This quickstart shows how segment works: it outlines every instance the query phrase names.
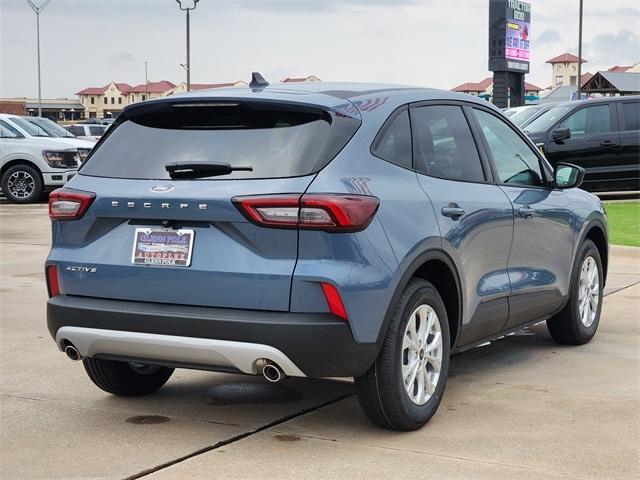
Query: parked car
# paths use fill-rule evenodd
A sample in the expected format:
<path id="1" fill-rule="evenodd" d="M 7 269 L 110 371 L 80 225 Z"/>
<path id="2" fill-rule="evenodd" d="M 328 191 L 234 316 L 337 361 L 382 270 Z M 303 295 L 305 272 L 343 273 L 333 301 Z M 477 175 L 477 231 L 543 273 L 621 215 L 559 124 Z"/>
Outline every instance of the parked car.
<path id="1" fill-rule="evenodd" d="M 63 128 L 75 136 L 81 138 L 95 141 L 99 140 L 106 130 L 107 130 L 108 126 L 96 124 L 74 124 L 72 125 L 65 125 Z"/>
<path id="2" fill-rule="evenodd" d="M 381 427 L 400 430 L 418 429 L 434 414 L 443 396 L 451 353 L 459 353 L 523 327 L 545 321 L 554 340 L 564 344 L 584 344 L 594 336 L 599 322 L 608 261 L 606 217 L 600 199 L 579 188 L 584 170 L 568 164 L 557 164 L 555 172 L 529 139 L 488 102 L 463 94 L 427 89 L 364 84 L 300 84 L 268 86 L 254 81 L 249 87 L 193 93 L 129 105 L 69 183 L 49 196 L 53 238 L 45 269 L 48 287 L 47 324 L 58 347 L 74 360 L 82 360 L 88 376 L 101 389 L 119 396 L 147 395 L 163 386 L 176 367 L 260 375 L 274 382 L 286 377 L 354 377 L 359 401 L 367 416 Z"/>
<path id="3" fill-rule="evenodd" d="M 557 103 L 542 103 L 544 104 L 527 105 L 508 108 L 504 111 L 505 115 L 516 125 L 521 128 L 525 128 L 530 123 L 547 111 L 554 107 Z"/>
<path id="4" fill-rule="evenodd" d="M 77 138 L 57 138 L 50 136 L 45 129 L 23 117 L 5 114 L 0 114 L 0 185 L 3 193 L 8 201 L 18 203 L 29 203 L 36 202 L 44 192 L 50 191 L 63 185 L 77 170 L 78 165 L 88 154 L 94 144 Z"/>
<path id="5" fill-rule="evenodd" d="M 583 187 L 591 191 L 640 191 L 640 96 L 622 96 L 561 103 L 545 113 L 524 127 L 525 131 L 534 142 L 540 144 L 548 160 L 554 165 L 560 162 L 570 162 L 583 167 L 586 173 Z"/>
<path id="6" fill-rule="evenodd" d="M 59 125 L 55 122 L 47 118 L 41 117 L 28 116 L 24 116 L 23 119 L 29 122 L 35 126 L 33 127 L 43 130 L 46 135 L 56 138 L 77 138 L 71 133 Z"/>

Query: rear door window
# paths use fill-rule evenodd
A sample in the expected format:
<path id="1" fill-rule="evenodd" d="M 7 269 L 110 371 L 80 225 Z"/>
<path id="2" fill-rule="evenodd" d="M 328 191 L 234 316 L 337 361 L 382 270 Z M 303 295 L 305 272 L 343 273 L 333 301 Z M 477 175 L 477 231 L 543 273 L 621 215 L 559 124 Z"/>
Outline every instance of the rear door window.
<path id="1" fill-rule="evenodd" d="M 629 131 L 640 130 L 640 102 L 622 102 L 623 122 L 623 131 Z"/>
<path id="2" fill-rule="evenodd" d="M 581 108 L 572 114 L 559 124 L 557 128 L 569 128 L 571 132 L 571 138 L 580 138 L 588 136 L 611 132 L 611 121 L 610 108 L 608 104 L 597 105 Z"/>
<path id="3" fill-rule="evenodd" d="M 85 131 L 84 126 L 71 126 L 67 128 L 70 133 L 76 136 L 85 136 Z"/>
<path id="4" fill-rule="evenodd" d="M 95 136 L 100 136 L 104 134 L 105 129 L 104 127 L 96 126 L 89 126 L 89 131 L 90 135 Z"/>
<path id="5" fill-rule="evenodd" d="M 350 117 L 334 115 L 319 108 L 299 107 L 252 102 L 232 103 L 221 103 L 205 104 L 157 104 L 150 108 L 143 106 L 125 116 L 125 121 L 112 129 L 93 152 L 81 170 L 84 175 L 118 178 L 147 179 L 170 179 L 165 166 L 173 162 L 214 163 L 228 164 L 232 167 L 251 167 L 252 171 L 237 171 L 221 176 L 203 177 L 212 179 L 277 178 L 299 176 L 316 172 L 330 161 L 342 148 L 358 128 L 360 121 Z"/>
<path id="6" fill-rule="evenodd" d="M 415 140 L 417 160 L 429 175 L 444 179 L 474 182 L 484 182 L 485 178 L 478 152 L 470 129 L 461 107 L 448 105 L 441 106 L 429 106 L 419 107 L 412 111 L 412 124 Z"/>
<path id="7" fill-rule="evenodd" d="M 389 123 L 384 126 L 378 137 L 374 140 L 373 151 L 374 155 L 387 161 L 409 169 L 412 169 L 412 154 L 410 122 L 408 110 L 404 110 L 391 119 Z"/>

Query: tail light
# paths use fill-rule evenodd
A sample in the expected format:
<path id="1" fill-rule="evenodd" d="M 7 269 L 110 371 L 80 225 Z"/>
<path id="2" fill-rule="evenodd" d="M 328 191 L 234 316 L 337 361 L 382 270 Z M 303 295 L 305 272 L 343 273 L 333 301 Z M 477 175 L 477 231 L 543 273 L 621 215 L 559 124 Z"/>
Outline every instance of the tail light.
<path id="1" fill-rule="evenodd" d="M 232 201 L 244 216 L 253 223 L 263 226 L 278 228 L 295 228 L 321 230 L 332 233 L 358 232 L 365 229 L 371 221 L 379 205 L 378 198 L 371 196 L 335 194 L 309 194 L 301 195 L 271 195 L 234 197 Z"/>
<path id="2" fill-rule="evenodd" d="M 46 267 L 46 278 L 49 297 L 53 297 L 60 294 L 60 290 L 58 276 L 58 270 L 56 265 L 50 265 Z"/>
<path id="3" fill-rule="evenodd" d="M 346 312 L 339 293 L 335 287 L 331 284 L 322 282 L 320 283 L 325 297 L 330 310 L 333 314 L 345 320 L 347 320 Z"/>
<path id="4" fill-rule="evenodd" d="M 62 188 L 49 193 L 49 216 L 51 219 L 64 220 L 72 220 L 82 217 L 94 199 L 95 193 L 70 190 Z"/>

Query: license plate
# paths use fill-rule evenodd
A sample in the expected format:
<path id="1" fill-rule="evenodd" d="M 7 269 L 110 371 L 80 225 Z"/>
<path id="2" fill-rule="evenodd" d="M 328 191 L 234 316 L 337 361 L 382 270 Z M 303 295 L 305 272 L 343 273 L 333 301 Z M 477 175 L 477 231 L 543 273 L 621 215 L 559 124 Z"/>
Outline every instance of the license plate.
<path id="1" fill-rule="evenodd" d="M 135 233 L 133 250 L 131 262 L 135 264 L 173 266 L 188 267 L 191 263 L 191 258 L 194 235 L 194 231 L 186 229 L 177 230 L 142 228 L 136 228 Z"/>

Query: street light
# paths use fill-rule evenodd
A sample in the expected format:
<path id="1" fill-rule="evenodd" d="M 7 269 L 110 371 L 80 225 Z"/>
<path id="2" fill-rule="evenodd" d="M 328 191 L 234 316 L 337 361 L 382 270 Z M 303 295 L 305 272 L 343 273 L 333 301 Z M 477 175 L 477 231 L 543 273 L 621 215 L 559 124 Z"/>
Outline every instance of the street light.
<path id="1" fill-rule="evenodd" d="M 581 79 L 582 71 L 581 67 L 582 59 L 582 36 L 583 14 L 583 0 L 579 0 L 579 31 L 578 54 L 578 61 L 577 84 L 577 99 L 580 100 L 581 98 Z"/>
<path id="2" fill-rule="evenodd" d="M 187 91 L 190 91 L 191 87 L 190 78 L 190 11 L 195 9 L 197 4 L 199 0 L 175 0 L 179 4 L 180 10 L 186 11 L 186 65 L 185 67 L 187 75 Z"/>
<path id="3" fill-rule="evenodd" d="M 40 43 L 39 20 L 39 16 L 41 11 L 49 4 L 51 0 L 45 0 L 39 7 L 31 0 L 25 0 L 33 10 L 36 15 L 37 25 L 37 56 L 38 68 L 37 66 L 38 74 L 38 116 L 41 117 L 42 115 L 42 109 L 41 86 L 41 78 L 40 55 Z"/>

